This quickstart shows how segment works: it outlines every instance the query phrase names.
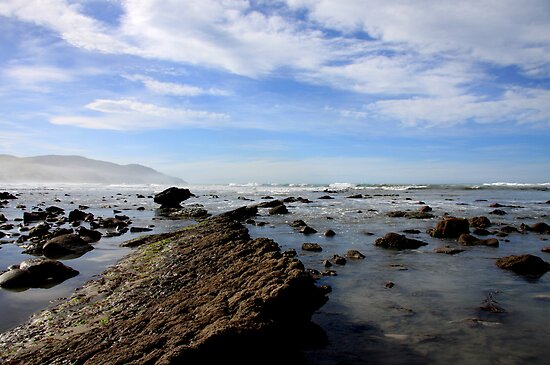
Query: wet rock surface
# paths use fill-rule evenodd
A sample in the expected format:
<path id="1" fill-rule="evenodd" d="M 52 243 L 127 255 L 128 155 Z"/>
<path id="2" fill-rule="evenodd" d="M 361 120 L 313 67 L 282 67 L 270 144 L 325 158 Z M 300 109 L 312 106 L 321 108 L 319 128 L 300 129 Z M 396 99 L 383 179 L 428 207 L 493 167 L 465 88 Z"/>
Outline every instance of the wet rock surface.
<path id="1" fill-rule="evenodd" d="M 417 240 L 408 238 L 406 236 L 391 232 L 382 237 L 375 240 L 374 245 L 392 249 L 415 249 L 428 244 L 422 241 Z"/>
<path id="2" fill-rule="evenodd" d="M 524 255 L 514 255 L 501 258 L 496 261 L 496 265 L 500 268 L 513 271 L 518 274 L 536 278 L 541 276 L 549 270 L 550 270 L 550 264 L 537 256 L 528 254 Z"/>
<path id="3" fill-rule="evenodd" d="M 181 202 L 188 199 L 193 196 L 189 189 L 179 188 L 175 187 L 171 187 L 159 193 L 154 196 L 154 202 L 160 204 L 162 208 L 179 208 Z"/>
<path id="4" fill-rule="evenodd" d="M 290 255 L 283 255 L 274 241 L 265 238 L 251 239 L 245 227 L 232 220 L 226 214 L 174 233 L 148 237 L 135 252 L 108 270 L 97 280 L 88 283 L 67 300 L 36 316 L 26 324 L 0 335 L 0 360 L 3 364 L 76 363 L 96 364 L 115 363 L 151 364 L 202 363 L 231 363 L 252 364 L 301 363 L 305 361 L 298 348 L 307 339 L 316 338 L 322 340 L 319 328 L 310 322 L 311 314 L 326 302 L 326 291 L 318 288 L 301 263 Z M 235 216 L 242 216 L 246 211 L 239 211 Z"/>
<path id="5" fill-rule="evenodd" d="M 446 218 L 438 222 L 435 228 L 431 232 L 432 237 L 441 238 L 458 238 L 461 234 L 465 233 L 469 233 L 469 223 L 467 219 L 458 218 L 454 218 Z"/>

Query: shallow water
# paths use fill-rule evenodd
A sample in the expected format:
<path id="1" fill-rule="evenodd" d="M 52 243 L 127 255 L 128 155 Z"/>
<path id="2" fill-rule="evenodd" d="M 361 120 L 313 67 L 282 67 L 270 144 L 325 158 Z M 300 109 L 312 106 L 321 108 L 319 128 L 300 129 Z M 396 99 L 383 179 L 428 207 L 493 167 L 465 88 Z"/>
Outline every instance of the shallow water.
<path id="1" fill-rule="evenodd" d="M 252 237 L 269 237 L 278 242 L 283 250 L 294 248 L 307 268 L 323 270 L 322 261 L 336 254 L 344 255 L 348 249 L 357 249 L 367 256 L 365 260 L 348 261 L 347 265 L 334 267 L 339 276 L 322 278 L 319 283 L 333 286 L 329 302 L 315 314 L 314 320 L 326 330 L 330 343 L 326 349 L 309 352 L 308 357 L 313 364 L 353 363 L 438 364 L 456 363 L 495 364 L 546 364 L 550 355 L 550 273 L 534 281 L 497 268 L 495 258 L 516 254 L 532 253 L 550 262 L 550 255 L 539 251 L 550 244 L 545 235 L 513 233 L 500 239 L 500 247 L 465 247 L 465 251 L 457 255 L 435 254 L 432 249 L 445 245 L 458 246 L 455 240 L 432 239 L 426 232 L 445 213 L 460 217 L 488 216 L 495 230 L 500 225 L 518 226 L 522 223 L 548 222 L 550 192 L 547 186 L 485 186 L 481 188 L 454 186 L 407 187 L 403 186 L 356 186 L 341 184 L 329 188 L 338 192 L 324 192 L 325 186 L 193 186 L 189 188 L 199 197 L 190 199 L 186 204 L 200 204 L 214 214 L 237 207 L 266 201 L 260 198 L 269 195 L 275 198 L 302 197 L 312 200 L 311 204 L 297 203 L 287 204 L 291 215 L 270 216 L 264 208 L 255 220 L 267 222 L 265 226 L 247 225 Z M 165 232 L 194 222 L 157 219 L 153 199 L 138 199 L 135 194 L 152 195 L 163 187 L 60 187 L 50 190 L 17 187 L 21 197 L 1 210 L 10 220 L 23 215 L 15 204 L 26 204 L 28 209 L 44 200 L 45 206 L 56 205 L 66 209 L 85 203 L 96 216 L 113 216 L 112 209 L 129 209 L 122 212 L 132 217 L 135 226 L 155 225 L 154 233 Z M 118 248 L 119 242 L 138 236 L 127 234 L 120 237 L 103 239 L 95 245 L 96 249 L 77 259 L 64 262 L 82 274 L 51 289 L 32 289 L 19 293 L 0 290 L 0 305 L 8 315 L 0 317 L 0 331 L 14 326 L 55 298 L 68 296 L 74 288 L 98 274 L 130 250 Z M 393 251 L 373 246 L 374 240 L 388 232 L 399 232 L 412 228 L 420 230 L 420 235 L 406 235 L 429 243 L 417 250 Z M 418 210 L 420 200 L 430 205 L 436 218 L 424 220 L 386 217 L 385 212 L 397 210 Z M 22 261 L 21 250 L 12 244 L 4 244 L 0 250 L 0 269 Z M 296 232 L 288 223 L 300 218 L 320 232 L 307 237 Z M 507 313 L 493 314 L 481 311 L 480 307 L 490 295 Z M 309 253 L 300 250 L 302 242 L 317 242 L 324 248 L 322 253 Z M 491 202 L 519 207 L 515 208 L 498 208 L 509 212 L 503 216 L 489 215 Z M 369 199 L 348 199 L 351 194 L 370 194 Z M 331 228 L 337 235 L 328 239 L 321 232 Z M 323 195 L 333 196 L 331 200 L 317 199 Z M 388 281 L 395 283 L 393 288 L 385 288 Z M 146 207 L 146 211 L 136 211 L 138 205 Z M 14 186 L 1 189 L 14 192 Z"/>

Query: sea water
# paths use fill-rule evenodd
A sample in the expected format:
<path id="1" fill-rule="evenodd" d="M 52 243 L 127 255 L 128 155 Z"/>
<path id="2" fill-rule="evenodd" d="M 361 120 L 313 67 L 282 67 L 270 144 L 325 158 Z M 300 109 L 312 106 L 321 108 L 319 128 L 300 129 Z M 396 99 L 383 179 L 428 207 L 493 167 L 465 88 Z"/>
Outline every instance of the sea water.
<path id="1" fill-rule="evenodd" d="M 324 349 L 308 351 L 307 356 L 311 364 L 355 364 L 449 364 L 547 364 L 550 355 L 550 274 L 531 280 L 498 268 L 495 264 L 497 258 L 515 254 L 534 254 L 550 262 L 550 254 L 541 252 L 542 247 L 550 246 L 547 235 L 512 233 L 506 237 L 499 237 L 500 247 L 462 247 L 465 251 L 456 255 L 436 254 L 433 249 L 442 246 L 460 247 L 454 239 L 434 239 L 427 233 L 445 213 L 458 217 L 488 216 L 493 224 L 491 231 L 505 225 L 516 226 L 548 221 L 550 184 L 410 185 L 360 185 L 337 183 L 329 185 L 285 185 L 235 184 L 224 186 L 188 186 L 197 196 L 186 201 L 185 205 L 200 204 L 213 215 L 238 207 L 291 196 L 309 199 L 311 203 L 286 203 L 290 214 L 273 216 L 268 214 L 268 209 L 262 209 L 254 224 L 247 224 L 251 237 L 268 237 L 278 242 L 282 250 L 295 249 L 306 268 L 324 271 L 323 262 L 336 254 L 344 256 L 348 249 L 357 249 L 367 257 L 363 260 L 348 260 L 347 265 L 331 267 L 338 275 L 322 277 L 319 284 L 333 287 L 328 301 L 312 318 L 326 331 L 329 343 Z M 165 188 L 161 186 L 59 186 L 41 187 L 17 185 L 0 187 L 0 191 L 18 193 L 19 197 L 0 210 L 11 222 L 24 214 L 16 205 L 23 204 L 29 212 L 35 207 L 57 206 L 69 211 L 83 204 L 96 216 L 110 217 L 115 209 L 130 217 L 134 226 L 154 226 L 152 233 L 163 233 L 193 224 L 192 220 L 169 220 L 159 216 L 151 196 Z M 23 292 L 0 291 L 0 331 L 6 330 L 26 320 L 33 312 L 46 307 L 55 299 L 69 296 L 74 289 L 96 276 L 132 250 L 118 246 L 122 242 L 143 234 L 128 234 L 118 237 L 104 238 L 94 245 L 96 249 L 79 258 L 62 262 L 80 271 L 80 275 L 50 289 L 29 289 Z M 429 244 L 415 250 L 395 251 L 373 246 L 375 239 L 389 232 L 403 233 L 404 229 L 418 229 L 420 233 L 406 235 Z M 5 236 L 0 251 L 0 271 L 29 257 Z M 421 202 L 430 205 L 435 219 L 390 218 L 385 214 L 391 211 L 418 211 Z M 288 224 L 300 218 L 319 232 L 305 237 Z M 496 301 L 505 313 L 489 313 L 480 309 L 486 300 Z M 316 253 L 301 251 L 303 242 L 319 243 L 324 251 Z M 490 215 L 492 202 L 505 205 L 506 216 Z M 335 237 L 326 237 L 322 234 L 327 228 L 336 231 Z M 365 198 L 348 198 L 361 193 Z M 327 195 L 334 199 L 318 199 Z"/>

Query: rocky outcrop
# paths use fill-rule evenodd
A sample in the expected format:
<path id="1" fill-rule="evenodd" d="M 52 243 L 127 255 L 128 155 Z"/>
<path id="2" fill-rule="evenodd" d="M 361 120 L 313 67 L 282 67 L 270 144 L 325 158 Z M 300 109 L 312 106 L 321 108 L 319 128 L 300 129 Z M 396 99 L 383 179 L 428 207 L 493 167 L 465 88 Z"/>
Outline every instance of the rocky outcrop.
<path id="1" fill-rule="evenodd" d="M 189 189 L 179 188 L 175 187 L 171 187 L 159 193 L 154 196 L 154 202 L 160 204 L 162 208 L 179 208 L 181 202 L 186 200 L 193 196 Z"/>
<path id="2" fill-rule="evenodd" d="M 415 249 L 428 244 L 422 241 L 407 238 L 406 236 L 395 233 L 390 232 L 383 237 L 375 240 L 374 245 L 392 249 L 396 249 L 400 250 L 403 249 Z"/>
<path id="3" fill-rule="evenodd" d="M 496 265 L 500 268 L 513 271 L 518 274 L 536 278 L 541 276 L 549 270 L 550 270 L 550 265 L 549 263 L 534 255 L 526 254 L 527 255 L 509 256 L 501 258 L 496 261 Z"/>
<path id="4" fill-rule="evenodd" d="M 458 238 L 461 234 L 465 233 L 469 233 L 469 223 L 467 219 L 457 218 L 450 217 L 452 218 L 446 218 L 438 222 L 438 223 L 434 229 L 430 231 L 431 236 L 438 238 Z"/>
<path id="5" fill-rule="evenodd" d="M 0 357 L 3 364 L 85 363 L 89 365 L 110 363 L 155 364 L 196 364 L 217 363 L 264 364 L 303 363 L 299 350 L 301 344 L 314 338 L 323 340 L 322 331 L 310 322 L 312 313 L 325 303 L 327 291 L 316 286 L 312 278 L 297 259 L 281 254 L 277 243 L 265 238 L 251 240 L 245 227 L 225 217 L 209 219 L 193 227 L 148 241 L 132 254 L 104 273 L 101 278 L 87 284 L 66 301 L 37 316 L 26 324 L 0 335 Z"/>

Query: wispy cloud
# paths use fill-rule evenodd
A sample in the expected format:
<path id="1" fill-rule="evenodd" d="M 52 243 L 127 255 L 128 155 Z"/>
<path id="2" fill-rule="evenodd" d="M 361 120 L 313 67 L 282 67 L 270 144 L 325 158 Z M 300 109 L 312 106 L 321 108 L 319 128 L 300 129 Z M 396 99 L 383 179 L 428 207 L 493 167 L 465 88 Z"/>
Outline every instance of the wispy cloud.
<path id="1" fill-rule="evenodd" d="M 5 69 L 2 73 L 3 78 L 7 79 L 7 81 L 12 88 L 15 87 L 40 92 L 47 92 L 49 89 L 49 85 L 55 83 L 62 83 L 69 82 L 74 80 L 73 74 L 65 70 L 56 67 L 39 65 L 16 65 Z"/>
<path id="2" fill-rule="evenodd" d="M 168 129 L 189 126 L 207 127 L 217 125 L 222 121 L 230 118 L 226 114 L 188 109 L 162 107 L 157 105 L 144 103 L 135 100 L 125 99 L 114 100 L 104 99 L 98 99 L 84 106 L 89 110 L 100 113 L 99 115 L 89 116 L 80 115 L 58 116 L 50 118 L 51 123 L 59 125 L 67 125 L 91 129 L 100 129 L 124 131 L 135 131 L 157 129 Z"/>
<path id="3" fill-rule="evenodd" d="M 227 96 L 232 94 L 228 91 L 216 88 L 208 88 L 208 89 L 186 84 L 159 81 L 147 76 L 134 74 L 135 75 L 124 75 L 125 78 L 132 81 L 139 81 L 149 90 L 155 93 L 163 95 L 188 96 L 210 95 L 219 96 Z"/>

